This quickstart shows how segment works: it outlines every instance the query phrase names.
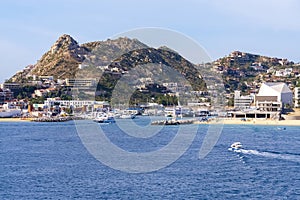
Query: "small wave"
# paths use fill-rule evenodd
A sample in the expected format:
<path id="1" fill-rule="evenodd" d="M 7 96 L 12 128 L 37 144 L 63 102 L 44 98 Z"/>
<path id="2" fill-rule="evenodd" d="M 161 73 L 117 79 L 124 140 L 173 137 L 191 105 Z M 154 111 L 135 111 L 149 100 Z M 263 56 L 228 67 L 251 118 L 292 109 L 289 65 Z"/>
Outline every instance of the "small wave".
<path id="1" fill-rule="evenodd" d="M 296 162 L 300 162 L 300 155 L 294 154 L 288 154 L 284 153 L 284 154 L 276 152 L 277 153 L 266 152 L 262 152 L 255 150 L 250 150 L 242 149 L 237 151 L 240 153 L 254 155 L 261 156 L 269 158 L 279 159 L 291 161 Z"/>

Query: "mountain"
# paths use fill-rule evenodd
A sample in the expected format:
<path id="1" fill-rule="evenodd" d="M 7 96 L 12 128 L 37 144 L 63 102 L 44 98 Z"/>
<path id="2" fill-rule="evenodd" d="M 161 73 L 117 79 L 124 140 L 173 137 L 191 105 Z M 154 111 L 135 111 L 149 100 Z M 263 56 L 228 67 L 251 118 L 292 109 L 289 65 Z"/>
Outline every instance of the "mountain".
<path id="1" fill-rule="evenodd" d="M 79 64 L 83 63 L 86 59 L 93 60 L 93 62 L 97 62 L 101 65 L 107 65 L 112 62 L 113 58 L 134 49 L 146 48 L 148 46 L 135 39 L 123 38 L 119 38 L 115 40 L 111 40 L 91 42 L 80 45 L 69 35 L 65 34 L 60 36 L 56 42 L 52 46 L 38 61 L 31 70 L 25 70 L 25 69 L 21 72 L 19 72 L 12 77 L 10 81 L 17 82 L 24 82 L 24 77 L 33 76 L 31 75 L 42 76 L 54 76 L 55 79 L 60 79 L 71 78 L 75 75 L 79 68 Z M 93 52 L 96 48 L 98 57 L 93 56 Z"/>
<path id="2" fill-rule="evenodd" d="M 33 75 L 42 76 L 44 75 L 53 76 L 56 78 L 66 78 L 72 76 L 77 69 L 78 69 L 78 65 L 84 61 L 84 55 L 88 54 L 88 51 L 80 46 L 71 36 L 65 34 L 60 37 L 50 49 L 47 53 L 45 53 L 37 63 L 34 68 L 30 73 Z"/>
<path id="3" fill-rule="evenodd" d="M 156 49 L 148 46 L 136 39 L 132 39 L 124 37 L 80 44 L 69 35 L 63 34 L 58 39 L 44 55 L 40 58 L 36 64 L 25 67 L 24 70 L 18 72 L 8 81 L 21 83 L 23 86 L 28 85 L 33 85 L 32 78 L 40 76 L 52 76 L 56 79 L 77 78 L 87 79 L 92 78 L 98 80 L 96 95 L 102 99 L 109 99 L 115 86 L 120 79 L 129 75 L 133 70 L 137 73 L 130 75 L 136 79 L 130 81 L 135 84 L 133 88 L 138 88 L 135 96 L 140 98 L 144 97 L 152 99 L 154 93 L 158 93 L 163 97 L 167 91 L 165 87 L 153 84 L 153 80 L 147 80 L 143 78 L 144 75 L 154 79 L 158 77 L 162 80 L 167 77 L 165 83 L 179 83 L 178 79 L 173 72 L 176 71 L 191 85 L 193 90 L 207 90 L 206 85 L 194 64 L 185 59 L 177 52 L 165 46 Z M 203 70 L 214 72 L 222 74 L 226 91 L 229 94 L 238 89 L 245 93 L 256 92 L 261 82 L 266 81 L 273 81 L 290 83 L 292 89 L 298 83 L 298 79 L 300 70 L 300 65 L 281 58 L 275 58 L 237 51 L 234 51 L 228 55 L 213 62 L 202 65 L 200 64 L 196 67 L 204 67 Z M 276 75 L 281 71 L 286 69 L 290 72 L 292 67 L 292 71 L 288 76 L 284 75 Z M 166 66 L 174 71 L 164 70 L 164 73 L 171 76 L 162 76 L 163 71 L 161 67 Z M 151 68 L 151 64 L 157 65 L 157 68 Z M 145 91 L 148 91 L 148 96 L 145 95 Z M 184 90 L 185 84 L 180 88 Z M 213 74 L 211 78 L 213 82 Z"/>
<path id="4" fill-rule="evenodd" d="M 112 62 L 109 67 L 114 67 L 118 69 L 120 76 L 115 79 L 115 83 L 122 76 L 120 75 L 133 70 L 137 71 L 130 74 L 136 76 L 136 82 L 140 78 L 145 74 L 153 80 L 165 80 L 165 82 L 180 82 L 179 77 L 184 77 L 185 80 L 192 86 L 193 90 L 206 90 L 206 86 L 204 81 L 202 80 L 201 75 L 194 65 L 175 52 L 162 49 L 149 48 L 137 49 L 129 52 L 122 55 L 117 59 Z M 105 82 L 111 83 L 107 77 L 111 76 L 111 73 L 104 73 L 102 78 L 99 83 L 99 84 L 104 86 L 107 85 Z M 111 86 L 105 88 L 112 90 L 114 85 L 113 83 Z M 136 67 L 140 65 L 140 68 Z M 185 82 L 183 79 L 181 82 Z M 165 68 L 161 66 L 166 66 Z"/>
<path id="5" fill-rule="evenodd" d="M 28 70 L 24 70 L 13 76 L 11 80 L 15 82 L 24 82 L 24 77 L 29 77 L 33 75 L 40 76 L 52 76 L 56 79 L 74 78 L 76 74 L 82 75 L 82 78 L 91 78 L 97 73 L 102 73 L 104 70 L 106 74 L 115 74 L 111 68 L 118 68 L 113 70 L 123 73 L 128 71 L 138 65 L 150 63 L 159 64 L 163 64 L 171 67 L 175 69 L 181 74 L 187 78 L 194 87 L 204 89 L 205 85 L 193 64 L 186 60 L 176 52 L 167 47 L 163 47 L 156 49 L 149 47 L 136 39 L 122 38 L 123 37 L 113 40 L 109 39 L 105 41 L 88 42 L 80 45 L 69 35 L 64 34 L 58 38 L 58 39 L 52 46 L 49 51 L 45 53 L 37 63 Z M 84 72 L 84 70 L 79 73 L 80 65 L 93 67 Z M 155 75 L 149 68 L 149 74 Z M 115 81 L 110 79 L 109 81 Z"/>

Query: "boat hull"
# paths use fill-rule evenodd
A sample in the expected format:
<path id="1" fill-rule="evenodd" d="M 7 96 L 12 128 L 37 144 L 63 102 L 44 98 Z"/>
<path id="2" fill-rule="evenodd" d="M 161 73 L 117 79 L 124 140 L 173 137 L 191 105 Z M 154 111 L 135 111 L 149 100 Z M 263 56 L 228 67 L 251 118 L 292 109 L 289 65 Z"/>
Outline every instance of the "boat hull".
<path id="1" fill-rule="evenodd" d="M 21 110 L 15 109 L 17 110 L 4 110 L 0 111 L 0 118 L 10 118 L 18 116 L 22 115 L 21 114 Z"/>

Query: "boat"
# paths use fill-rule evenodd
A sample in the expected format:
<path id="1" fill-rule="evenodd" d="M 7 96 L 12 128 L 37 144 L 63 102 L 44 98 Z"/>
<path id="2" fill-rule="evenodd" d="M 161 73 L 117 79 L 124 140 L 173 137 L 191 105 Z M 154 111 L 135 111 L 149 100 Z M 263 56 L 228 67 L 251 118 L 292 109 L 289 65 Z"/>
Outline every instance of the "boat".
<path id="1" fill-rule="evenodd" d="M 115 116 L 114 114 L 110 112 L 106 113 L 102 112 L 97 112 L 92 115 L 97 117 L 93 117 L 93 121 L 99 123 L 115 123 Z"/>
<path id="2" fill-rule="evenodd" d="M 121 119 L 134 119 L 136 116 L 133 114 L 123 114 L 118 117 Z"/>
<path id="3" fill-rule="evenodd" d="M 179 121 L 175 120 L 165 120 L 164 125 L 178 125 L 181 123 Z"/>
<path id="4" fill-rule="evenodd" d="M 0 118 L 9 118 L 16 117 L 21 115 L 21 109 L 2 109 L 4 110 L 0 110 Z"/>
<path id="5" fill-rule="evenodd" d="M 235 143 L 231 144 L 230 148 L 228 148 L 228 150 L 233 151 L 237 151 L 242 149 L 242 145 L 241 142 L 233 142 Z"/>
<path id="6" fill-rule="evenodd" d="M 99 117 L 94 119 L 93 121 L 99 123 L 115 123 L 115 121 L 114 117 L 108 116 L 106 117 Z"/>
<path id="7" fill-rule="evenodd" d="M 21 109 L 16 107 L 14 104 L 10 103 L 7 103 L 3 104 L 0 108 L 0 118 L 9 118 L 21 116 L 22 111 Z"/>

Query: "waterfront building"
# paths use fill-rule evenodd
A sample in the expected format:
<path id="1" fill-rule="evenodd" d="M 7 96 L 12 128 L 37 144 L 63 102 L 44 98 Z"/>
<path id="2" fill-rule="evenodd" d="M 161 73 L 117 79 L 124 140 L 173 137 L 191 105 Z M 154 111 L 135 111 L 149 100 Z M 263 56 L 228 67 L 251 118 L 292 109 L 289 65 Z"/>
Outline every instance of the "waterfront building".
<path id="1" fill-rule="evenodd" d="M 241 95 L 240 91 L 236 90 L 234 94 L 234 108 L 239 110 L 248 109 L 249 109 L 252 103 L 253 103 L 254 97 L 253 95 L 241 96 Z"/>
<path id="2" fill-rule="evenodd" d="M 293 98 L 293 94 L 292 92 L 285 83 L 277 82 L 266 82 L 261 85 L 259 92 L 256 96 L 255 99 L 256 106 L 262 111 L 281 111 L 284 107 L 286 105 L 292 105 Z"/>
<path id="3" fill-rule="evenodd" d="M 90 108 L 92 111 L 95 107 L 95 109 L 103 108 L 106 108 L 110 106 L 108 102 L 104 101 L 94 101 L 82 100 L 84 101 L 78 100 L 62 100 L 58 98 L 48 98 L 46 99 L 48 100 L 44 101 L 44 105 L 49 108 L 58 105 L 62 107 L 72 108 L 70 107 L 77 108 Z"/>
<path id="4" fill-rule="evenodd" d="M 280 113 L 286 104 L 292 105 L 293 95 L 291 91 L 285 83 L 273 83 L 267 82 L 262 84 L 258 93 L 255 97 L 255 102 L 256 108 L 250 108 L 238 111 L 234 111 L 228 112 L 228 115 L 234 118 L 259 118 L 280 119 Z M 241 93 L 235 91 L 235 96 L 239 97 Z M 244 106 L 245 104 L 240 103 Z"/>
<path id="5" fill-rule="evenodd" d="M 296 87 L 294 90 L 294 101 L 295 99 L 294 107 L 298 108 L 299 106 L 300 108 L 300 87 Z"/>

